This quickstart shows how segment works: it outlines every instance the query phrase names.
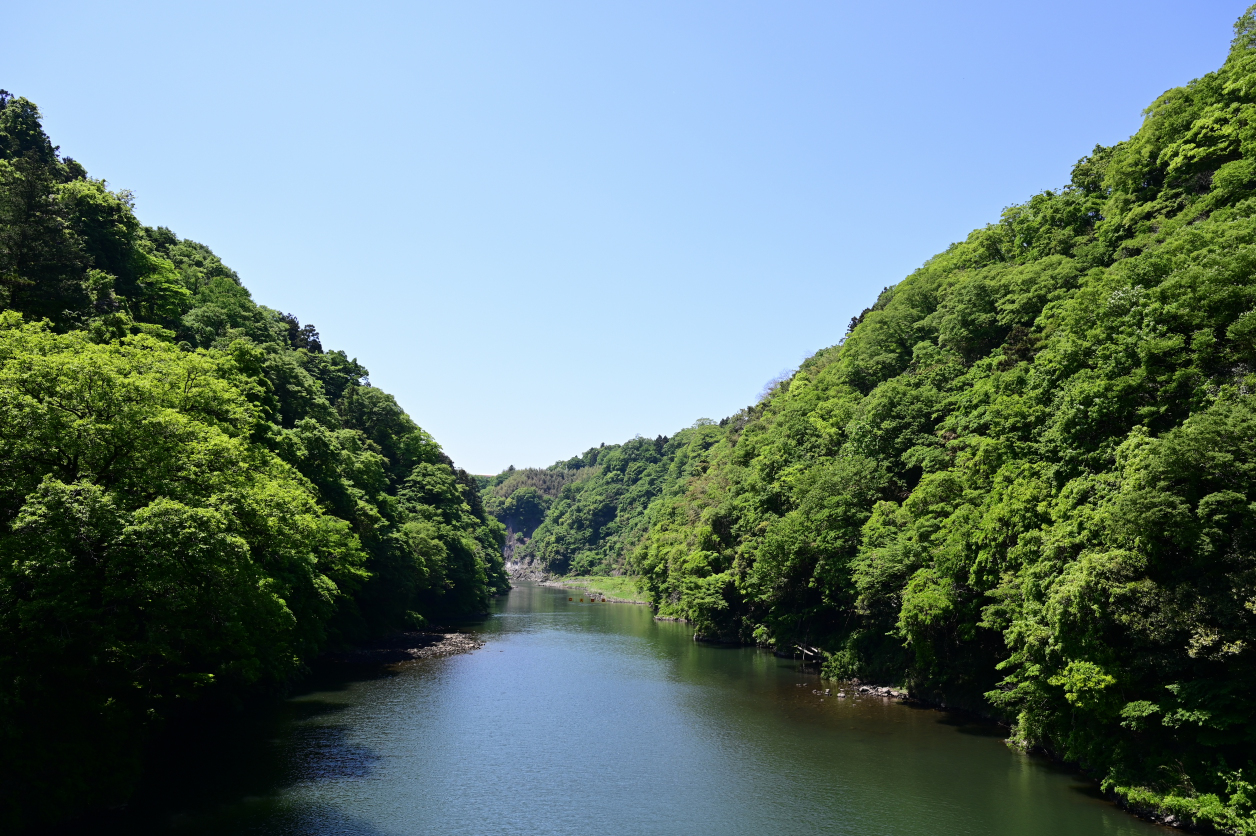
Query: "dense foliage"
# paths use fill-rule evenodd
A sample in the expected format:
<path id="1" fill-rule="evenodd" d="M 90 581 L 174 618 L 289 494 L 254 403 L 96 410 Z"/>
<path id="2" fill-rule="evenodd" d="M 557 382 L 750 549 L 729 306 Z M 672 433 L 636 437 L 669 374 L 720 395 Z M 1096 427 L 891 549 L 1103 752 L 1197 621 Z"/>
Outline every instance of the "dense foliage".
<path id="1" fill-rule="evenodd" d="M 252 690 L 281 687 L 324 647 L 438 617 L 484 611 L 491 593 L 509 588 L 501 563 L 502 527 L 483 512 L 475 483 L 342 351 L 324 351 L 314 327 L 254 303 L 236 275 L 203 246 L 137 222 L 129 194 L 112 191 L 50 145 L 32 102 L 0 92 L 0 752 L 0 827 L 27 825 L 125 799 L 140 768 L 146 738 L 164 720 L 197 703 L 235 699 Z"/>
<path id="2" fill-rule="evenodd" d="M 817 353 L 759 404 L 729 419 L 668 491 L 629 473 L 667 460 L 640 441 L 624 446 L 621 482 L 605 478 L 563 488 L 529 546 L 557 571 L 627 563 L 642 575 L 661 614 L 688 618 L 707 636 L 785 646 L 802 640 L 827 650 L 826 673 L 906 681 L 916 693 L 1001 712 L 1014 722 L 1014 739 L 1084 764 L 1129 803 L 1240 833 L 1256 831 L 1256 22 L 1250 9 L 1240 20 L 1224 67 L 1156 99 L 1136 136 L 1079 161 L 1067 187 L 1038 194 L 925 264 L 857 317 L 842 344 Z"/>
<path id="3" fill-rule="evenodd" d="M 604 445 L 545 469 L 508 470 L 486 481 L 482 487 L 486 512 L 495 515 L 507 528 L 507 560 L 512 571 L 546 574 L 622 574 L 634 571 L 629 557 L 649 529 L 651 503 L 682 488 L 707 450 L 722 435 L 712 421 L 702 420 L 670 438 L 661 436 L 653 440 L 637 437 L 621 445 Z"/>

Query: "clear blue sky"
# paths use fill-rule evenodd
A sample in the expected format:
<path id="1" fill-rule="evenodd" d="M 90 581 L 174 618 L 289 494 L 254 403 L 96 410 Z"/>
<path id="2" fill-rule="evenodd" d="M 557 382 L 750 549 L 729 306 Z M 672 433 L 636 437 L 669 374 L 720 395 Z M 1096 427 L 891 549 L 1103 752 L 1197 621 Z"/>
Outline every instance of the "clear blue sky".
<path id="1" fill-rule="evenodd" d="M 6 9 L 0 85 L 39 103 L 52 139 L 96 176 L 135 193 L 139 218 L 207 244 L 240 274 L 258 301 L 316 324 L 327 347 L 346 349 L 469 471 L 490 474 L 511 464 L 544 466 L 601 443 L 671 433 L 701 417 L 721 418 L 753 402 L 766 380 L 842 337 L 848 321 L 892 283 L 1011 204 L 1067 181 L 1071 165 L 1095 145 L 1128 138 L 1155 95 L 1220 66 L 1243 2 L 856 3 L 842 2 L 448 2 L 439 3 L 21 3 Z"/>

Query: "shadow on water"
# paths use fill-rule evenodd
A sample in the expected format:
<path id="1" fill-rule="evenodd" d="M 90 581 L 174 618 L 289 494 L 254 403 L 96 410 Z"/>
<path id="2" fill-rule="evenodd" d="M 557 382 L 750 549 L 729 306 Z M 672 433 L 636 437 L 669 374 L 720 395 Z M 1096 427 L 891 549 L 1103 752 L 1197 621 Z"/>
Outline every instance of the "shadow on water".
<path id="1" fill-rule="evenodd" d="M 278 833 L 292 836 L 396 836 L 363 819 L 351 815 L 330 805 L 306 805 L 297 810 L 270 798 L 247 798 L 236 804 L 194 818 L 176 815 L 168 822 L 168 832 L 181 835 L 197 836 L 201 834 L 255 836 Z"/>
<path id="2" fill-rule="evenodd" d="M 303 782 L 363 779 L 369 776 L 373 765 L 379 760 L 379 756 L 370 748 L 348 743 L 349 731 L 347 727 L 320 725 L 300 725 L 292 732 L 291 743 L 294 754 L 288 762 L 290 779 L 281 783 L 288 785 Z"/>
<path id="3" fill-rule="evenodd" d="M 1069 786 L 1070 791 L 1079 794 L 1097 801 L 1110 801 L 1109 796 L 1102 791 L 1098 782 L 1081 780 L 1074 783 Z M 1076 779 L 1076 775 L 1071 776 Z"/>
<path id="4" fill-rule="evenodd" d="M 331 698 L 359 683 L 396 677 L 396 670 L 376 665 L 317 663 L 284 700 L 258 700 L 234 710 L 221 709 L 186 718 L 168 727 L 149 757 L 149 764 L 136 794 L 127 806 L 58 828 L 54 836 L 77 836 L 81 834 L 250 833 L 260 818 L 283 824 L 280 832 L 297 836 L 326 833 L 376 834 L 382 831 L 329 808 L 321 813 L 304 806 L 300 811 L 286 810 L 280 798 L 285 791 L 299 784 L 365 780 L 380 757 L 372 749 L 349 742 L 350 728 L 333 720 L 351 705 Z"/>
<path id="5" fill-rule="evenodd" d="M 1037 771 L 1064 779 L 1068 793 L 1104 804 L 1112 804 L 1112 796 L 1102 791 L 1098 781 L 1088 776 L 1077 764 L 1058 760 L 1040 751 L 1017 751 L 1016 755 L 1031 763 Z M 902 703 L 910 709 L 923 712 L 936 712 L 942 715 L 935 720 L 938 725 L 952 728 L 958 733 L 976 737 L 1006 740 L 1009 734 L 1009 728 L 994 721 L 960 710 L 942 709 L 922 703 Z M 1164 828 L 1167 833 L 1171 828 Z"/>
<path id="6" fill-rule="evenodd" d="M 277 818 L 282 832 L 294 836 L 321 836 L 333 834 L 347 836 L 395 836 L 367 821 L 350 815 L 336 808 L 329 806 L 320 807 L 316 806 L 287 814 L 280 814 Z M 246 833 L 274 833 L 274 824 L 263 829 L 259 828 L 242 831 Z"/>
<path id="7" fill-rule="evenodd" d="M 1110 797 L 1101 790 L 1098 782 L 1086 776 L 1077 764 L 1060 761 L 1039 751 L 1017 753 L 1032 763 L 1038 771 L 1068 779 L 1068 791 L 1093 800 L 1107 803 L 1111 801 Z M 958 733 L 976 737 L 1006 740 L 1010 732 L 1006 726 L 964 711 L 941 709 L 926 704 L 906 702 L 902 704 L 914 710 L 925 712 L 937 712 L 941 715 L 936 721 L 938 725 L 952 728 Z"/>
<path id="8" fill-rule="evenodd" d="M 1021 753 L 1022 756 L 1034 763 L 1039 770 L 1049 774 L 1060 776 L 1070 781 L 1068 788 L 1071 792 L 1098 801 L 1111 803 L 1111 797 L 1102 791 L 1098 781 L 1088 777 L 1076 763 L 1065 762 L 1051 757 L 1039 751 Z"/>
<path id="9" fill-rule="evenodd" d="M 937 725 L 951 728 L 958 733 L 974 737 L 1001 739 L 1007 739 L 1009 732 L 1008 727 L 975 712 L 953 708 L 943 708 L 927 703 L 908 700 L 896 703 L 910 711 L 935 715 L 934 721 Z"/>
<path id="10" fill-rule="evenodd" d="M 941 725 L 953 728 L 957 733 L 978 737 L 1004 739 L 1008 738 L 1008 728 L 990 720 L 961 712 L 953 712 L 921 706 L 922 710 L 930 710 L 941 711 L 942 715 L 936 722 Z"/>
<path id="11" fill-rule="evenodd" d="M 494 616 L 460 624 L 487 642 L 483 650 L 446 659 L 422 660 L 393 668 L 321 666 L 286 700 L 185 731 L 171 741 L 131 809 L 111 823 L 73 831 L 138 836 L 249 834 L 257 836 L 438 836 L 605 833 L 622 836 L 687 833 L 697 836 L 850 836 L 873 832 L 890 836 L 1147 836 L 1159 830 L 1120 815 L 1073 767 L 995 745 L 1007 730 L 973 714 L 876 698 L 824 699 L 816 672 L 756 649 L 695 641 L 689 626 L 658 622 L 637 607 L 581 606 L 560 590 L 523 585 L 494 604 Z"/>

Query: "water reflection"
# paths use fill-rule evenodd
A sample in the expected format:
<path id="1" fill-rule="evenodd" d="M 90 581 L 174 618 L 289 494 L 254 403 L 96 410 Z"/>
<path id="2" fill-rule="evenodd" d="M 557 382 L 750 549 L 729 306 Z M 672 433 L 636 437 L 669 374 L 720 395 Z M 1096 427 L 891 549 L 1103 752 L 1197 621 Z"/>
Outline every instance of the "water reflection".
<path id="1" fill-rule="evenodd" d="M 488 643 L 474 654 L 395 665 L 384 675 L 339 669 L 204 758 L 218 769 L 199 772 L 200 792 L 186 792 L 187 773 L 152 790 L 119 832 L 292 834 L 573 834 L 594 831 L 613 834 L 967 834 L 1150 834 L 1160 830 L 1119 812 L 1071 773 L 1006 749 L 998 729 L 960 717 L 865 697 L 840 700 L 813 694 L 820 681 L 793 663 L 753 649 L 698 645 L 684 625 L 654 621 L 645 607 L 568 602 L 563 591 L 524 585 L 499 602 L 494 616 L 474 626 Z"/>

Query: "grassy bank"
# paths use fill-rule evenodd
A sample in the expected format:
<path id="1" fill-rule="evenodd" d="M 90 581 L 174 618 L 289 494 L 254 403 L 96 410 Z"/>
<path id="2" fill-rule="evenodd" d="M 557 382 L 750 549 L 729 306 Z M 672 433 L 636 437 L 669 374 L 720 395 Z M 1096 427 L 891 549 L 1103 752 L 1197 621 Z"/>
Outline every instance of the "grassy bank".
<path id="1" fill-rule="evenodd" d="M 625 576 L 569 576 L 555 579 L 552 581 L 566 588 L 583 590 L 618 601 L 636 603 L 648 603 L 648 597 L 639 589 L 636 578 Z"/>

